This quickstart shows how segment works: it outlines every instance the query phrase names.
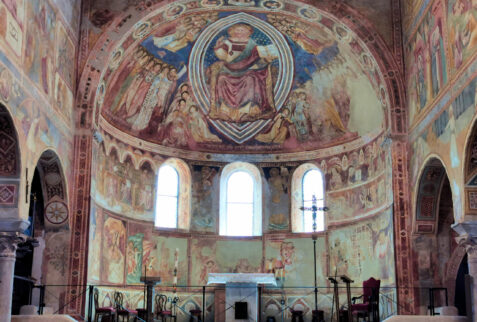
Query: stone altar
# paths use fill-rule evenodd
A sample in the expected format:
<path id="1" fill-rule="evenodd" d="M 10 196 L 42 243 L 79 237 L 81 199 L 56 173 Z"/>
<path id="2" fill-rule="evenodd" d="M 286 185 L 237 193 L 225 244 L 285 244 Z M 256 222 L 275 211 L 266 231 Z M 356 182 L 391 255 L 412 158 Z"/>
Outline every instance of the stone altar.
<path id="1" fill-rule="evenodd" d="M 225 284 L 226 287 L 225 292 L 225 311 L 222 316 L 225 316 L 225 322 L 238 321 L 258 321 L 258 313 L 259 315 L 258 305 L 259 295 L 257 285 L 267 285 L 276 286 L 276 281 L 273 274 L 253 273 L 208 273 L 208 285 L 213 284 Z M 247 302 L 247 319 L 235 319 L 235 302 Z"/>

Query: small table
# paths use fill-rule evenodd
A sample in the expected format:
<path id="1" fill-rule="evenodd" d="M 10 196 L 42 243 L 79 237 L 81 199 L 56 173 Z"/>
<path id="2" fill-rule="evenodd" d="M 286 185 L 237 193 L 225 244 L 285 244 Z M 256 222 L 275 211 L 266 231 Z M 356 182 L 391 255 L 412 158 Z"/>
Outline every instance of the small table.
<path id="1" fill-rule="evenodd" d="M 148 321 L 152 322 L 153 320 L 153 314 L 152 310 L 153 304 L 153 300 L 154 286 L 159 283 L 161 282 L 161 278 L 157 276 L 142 276 L 140 279 L 141 282 L 145 283 L 147 291 L 146 299 L 146 304 L 147 314 L 146 321 Z"/>

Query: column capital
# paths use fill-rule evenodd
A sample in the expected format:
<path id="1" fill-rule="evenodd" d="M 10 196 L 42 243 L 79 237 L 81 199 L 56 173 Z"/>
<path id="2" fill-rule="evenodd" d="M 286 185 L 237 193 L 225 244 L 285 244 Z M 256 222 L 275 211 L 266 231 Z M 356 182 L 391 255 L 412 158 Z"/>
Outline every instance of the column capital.
<path id="1" fill-rule="evenodd" d="M 27 238 L 28 237 L 24 235 L 19 233 L 10 233 L 0 232 L 0 258 L 6 258 L 4 257 L 11 258 L 16 258 L 16 251 L 19 243 L 25 242 Z"/>

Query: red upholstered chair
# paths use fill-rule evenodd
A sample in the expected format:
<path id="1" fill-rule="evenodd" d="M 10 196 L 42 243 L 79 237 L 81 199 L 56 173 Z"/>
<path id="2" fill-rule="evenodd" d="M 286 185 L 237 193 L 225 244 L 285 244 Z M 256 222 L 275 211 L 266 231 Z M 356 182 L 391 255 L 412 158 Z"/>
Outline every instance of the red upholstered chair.
<path id="1" fill-rule="evenodd" d="M 363 293 L 361 296 L 352 298 L 353 304 L 351 305 L 351 309 L 353 316 L 357 316 L 358 322 L 361 317 L 366 321 L 370 321 L 371 316 L 373 322 L 379 321 L 379 298 L 380 280 L 377 280 L 372 277 L 363 283 Z M 355 303 L 356 300 L 362 298 L 362 303 Z"/>
<path id="2" fill-rule="evenodd" d="M 155 314 L 157 319 L 161 318 L 161 321 L 165 321 L 168 317 L 171 321 L 173 317 L 172 310 L 167 310 L 166 308 L 167 300 L 167 296 L 163 294 L 157 294 L 155 297 Z"/>
<path id="3" fill-rule="evenodd" d="M 101 316 L 102 321 L 106 320 L 106 316 L 107 317 L 107 321 L 113 322 L 116 311 L 114 307 L 113 306 L 103 307 L 99 307 L 98 301 L 99 293 L 97 288 L 94 288 L 93 294 L 95 309 L 95 317 L 94 321 L 97 322 L 99 317 Z"/>
<path id="4" fill-rule="evenodd" d="M 128 321 L 130 317 L 136 317 L 138 313 L 136 310 L 129 309 L 123 306 L 123 294 L 119 292 L 115 292 L 114 295 L 114 299 L 116 307 L 117 317 L 117 321 Z M 126 320 L 123 319 L 126 318 Z"/>

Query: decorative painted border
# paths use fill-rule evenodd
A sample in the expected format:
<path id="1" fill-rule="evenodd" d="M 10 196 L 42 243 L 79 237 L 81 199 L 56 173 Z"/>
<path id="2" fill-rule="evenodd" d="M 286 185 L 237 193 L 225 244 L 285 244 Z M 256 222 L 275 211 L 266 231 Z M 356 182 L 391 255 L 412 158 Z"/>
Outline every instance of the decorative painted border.
<path id="1" fill-rule="evenodd" d="M 18 194 L 19 186 L 19 180 L 3 180 L 2 178 L 0 185 L 0 209 L 3 208 L 16 208 L 18 205 L 18 198 L 19 192 Z"/>

